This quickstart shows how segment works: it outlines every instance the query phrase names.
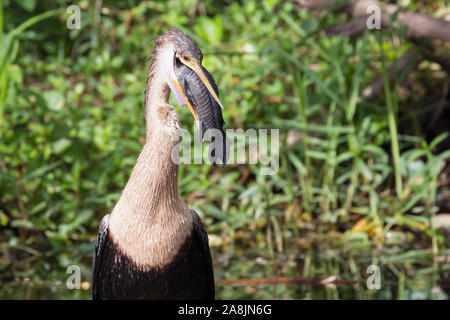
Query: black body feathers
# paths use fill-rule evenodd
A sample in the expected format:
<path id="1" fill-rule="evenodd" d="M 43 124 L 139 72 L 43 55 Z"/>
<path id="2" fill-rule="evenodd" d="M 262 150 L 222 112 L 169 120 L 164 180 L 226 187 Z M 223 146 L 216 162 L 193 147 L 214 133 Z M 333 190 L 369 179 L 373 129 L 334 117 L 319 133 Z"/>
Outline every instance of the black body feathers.
<path id="1" fill-rule="evenodd" d="M 211 300 L 215 298 L 213 270 L 207 235 L 199 218 L 195 211 L 191 210 L 194 225 L 191 234 L 180 248 L 173 261 L 164 266 L 145 268 L 136 265 L 126 256 L 120 252 L 109 235 L 108 226 L 109 214 L 103 218 L 100 227 L 95 246 L 93 266 L 92 292 L 94 300 L 115 299 L 204 299 Z"/>

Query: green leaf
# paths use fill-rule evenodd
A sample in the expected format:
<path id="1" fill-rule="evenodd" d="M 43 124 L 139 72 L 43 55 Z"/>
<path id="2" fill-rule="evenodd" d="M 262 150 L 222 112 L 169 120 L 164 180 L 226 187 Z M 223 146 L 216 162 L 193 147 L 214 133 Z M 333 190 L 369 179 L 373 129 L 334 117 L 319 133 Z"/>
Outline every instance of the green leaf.
<path id="1" fill-rule="evenodd" d="M 432 151 L 435 147 L 449 136 L 449 134 L 448 132 L 444 132 L 433 139 L 430 144 L 430 148 Z"/>
<path id="2" fill-rule="evenodd" d="M 71 145 L 72 141 L 69 139 L 65 138 L 61 138 L 53 143 L 53 153 L 55 154 L 59 154 L 63 152 Z"/>
<path id="3" fill-rule="evenodd" d="M 47 91 L 45 92 L 44 92 L 43 96 L 48 108 L 49 109 L 53 111 L 61 111 L 64 106 L 64 97 L 60 92 L 56 91 Z"/>
<path id="4" fill-rule="evenodd" d="M 32 228 L 34 226 L 32 222 L 28 220 L 18 219 L 19 220 L 14 220 L 11 224 L 12 227 L 19 228 Z"/>

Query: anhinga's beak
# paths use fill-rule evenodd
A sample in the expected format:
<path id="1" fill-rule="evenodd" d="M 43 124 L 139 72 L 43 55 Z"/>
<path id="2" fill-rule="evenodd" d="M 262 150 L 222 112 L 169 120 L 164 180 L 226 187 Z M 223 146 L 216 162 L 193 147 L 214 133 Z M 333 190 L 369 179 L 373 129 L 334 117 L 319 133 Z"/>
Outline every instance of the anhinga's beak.
<path id="1" fill-rule="evenodd" d="M 221 159 L 223 166 L 228 158 L 228 146 L 225 132 L 222 127 L 226 124 L 223 120 L 222 111 L 223 108 L 218 96 L 219 95 L 217 86 L 211 74 L 203 67 L 199 61 L 185 54 L 180 61 L 179 57 L 174 58 L 174 73 L 171 78 L 174 88 L 173 90 L 180 105 L 186 104 L 194 117 L 198 128 L 201 134 L 201 141 L 203 142 L 204 135 L 209 129 L 210 149 L 210 160 L 215 165 L 217 157 Z"/>
<path id="2" fill-rule="evenodd" d="M 173 84 L 174 84 L 176 89 L 179 94 L 178 96 L 181 97 L 184 102 L 188 107 L 193 116 L 198 127 L 199 125 L 199 119 L 197 111 L 195 109 L 189 101 L 186 96 L 179 82 L 175 73 L 171 76 L 171 80 Z M 180 102 L 182 101 L 178 101 L 179 105 L 184 105 Z"/>

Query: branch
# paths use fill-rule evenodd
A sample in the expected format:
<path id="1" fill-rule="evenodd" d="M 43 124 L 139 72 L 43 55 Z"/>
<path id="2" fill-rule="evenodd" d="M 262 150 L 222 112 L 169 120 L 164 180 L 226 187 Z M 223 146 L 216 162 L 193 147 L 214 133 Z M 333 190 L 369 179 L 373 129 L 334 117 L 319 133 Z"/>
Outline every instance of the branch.
<path id="1" fill-rule="evenodd" d="M 326 0 L 294 0 L 295 4 L 296 2 L 300 8 L 308 10 L 314 10 L 321 9 L 325 7 L 330 6 L 333 2 L 334 1 Z"/>
<path id="2" fill-rule="evenodd" d="M 391 22 L 392 16 L 398 12 L 397 19 L 397 23 L 402 26 L 406 26 L 408 29 L 408 37 L 415 38 L 427 38 L 438 39 L 444 41 L 450 41 L 450 22 L 423 14 L 399 9 L 398 5 L 390 4 L 384 5 L 377 1 L 371 0 L 360 0 L 348 6 L 349 12 L 353 17 L 362 16 L 367 17 L 367 9 L 371 6 L 378 6 L 381 10 L 381 17 L 382 27 L 392 27 Z"/>
<path id="3" fill-rule="evenodd" d="M 227 284 L 248 285 L 271 284 L 277 285 L 278 284 L 298 284 L 321 285 L 339 285 L 358 284 L 364 281 L 348 280 L 339 279 L 334 276 L 327 278 L 323 279 L 317 278 L 290 278 L 286 277 L 264 278 L 236 279 L 220 279 L 216 280 L 216 284 Z"/>
<path id="4" fill-rule="evenodd" d="M 407 36 L 411 38 L 426 38 L 437 39 L 450 42 L 450 22 L 423 14 L 404 10 L 400 10 L 399 6 L 392 4 L 383 4 L 378 1 L 372 0 L 359 0 L 345 5 L 345 11 L 355 19 L 343 25 L 330 27 L 327 31 L 330 35 L 354 35 L 360 33 L 365 29 L 366 21 L 368 17 L 367 10 L 370 6 L 378 6 L 381 11 L 381 28 L 388 28 L 393 27 L 391 21 L 394 14 L 398 13 L 396 23 L 401 26 L 408 27 L 408 32 Z M 311 10 L 320 9 L 326 7 L 333 7 L 334 1 L 328 0 L 313 1 L 309 0 L 292 0 L 302 8 Z M 355 28 L 354 32 L 350 28 Z"/>
<path id="5" fill-rule="evenodd" d="M 361 34 L 367 29 L 366 22 L 367 18 L 365 17 L 357 17 L 359 18 L 354 18 L 347 22 L 342 24 L 336 25 L 325 30 L 326 35 L 329 36 L 339 36 L 350 37 L 355 36 Z"/>

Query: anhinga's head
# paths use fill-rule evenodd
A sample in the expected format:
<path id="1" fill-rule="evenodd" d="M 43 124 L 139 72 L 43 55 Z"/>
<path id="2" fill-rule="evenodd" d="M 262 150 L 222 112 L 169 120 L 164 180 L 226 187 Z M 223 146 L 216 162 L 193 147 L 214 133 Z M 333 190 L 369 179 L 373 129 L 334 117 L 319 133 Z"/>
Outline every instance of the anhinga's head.
<path id="1" fill-rule="evenodd" d="M 155 49 L 152 55 L 153 59 L 157 59 L 164 69 L 163 73 L 167 76 L 167 83 L 174 94 L 180 106 L 187 105 L 198 125 L 201 120 L 199 118 L 198 111 L 194 101 L 188 98 L 200 99 L 204 97 L 199 96 L 189 97 L 189 93 L 186 92 L 186 83 L 189 87 L 189 82 L 197 82 L 195 78 L 188 78 L 184 69 L 188 68 L 193 71 L 207 90 L 208 93 L 221 108 L 223 108 L 218 96 L 217 88 L 211 76 L 202 65 L 203 56 L 201 51 L 195 42 L 183 32 L 176 30 L 172 30 L 167 32 L 155 40 Z"/>
<path id="2" fill-rule="evenodd" d="M 226 137 L 223 128 L 224 123 L 222 115 L 222 111 L 223 107 L 218 96 L 218 89 L 213 78 L 209 73 L 202 65 L 203 56 L 201 51 L 194 41 L 183 32 L 176 30 L 171 30 L 156 39 L 152 59 L 151 76 L 155 76 L 162 77 L 162 80 L 166 82 L 175 96 L 180 106 L 187 105 L 194 118 L 197 125 L 201 132 L 202 140 L 206 130 L 213 129 L 211 135 L 216 135 L 215 137 L 211 136 L 210 154 L 210 158 L 215 164 L 215 158 L 220 157 L 224 165 L 228 157 Z"/>

